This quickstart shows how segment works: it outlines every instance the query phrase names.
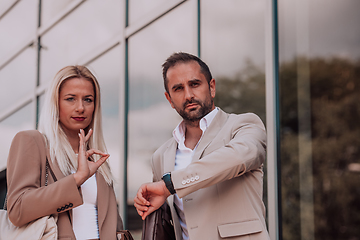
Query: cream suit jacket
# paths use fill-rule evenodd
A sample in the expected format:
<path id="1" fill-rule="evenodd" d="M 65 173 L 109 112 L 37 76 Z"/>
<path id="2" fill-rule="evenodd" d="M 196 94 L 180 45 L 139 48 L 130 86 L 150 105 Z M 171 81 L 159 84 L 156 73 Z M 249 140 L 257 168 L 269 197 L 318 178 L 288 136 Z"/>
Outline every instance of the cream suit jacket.
<path id="1" fill-rule="evenodd" d="M 177 142 L 172 138 L 160 147 L 154 154 L 151 162 L 155 181 L 159 181 L 164 173 L 171 172 L 171 177 L 177 194 L 183 201 L 185 217 L 189 235 L 191 240 L 214 240 L 218 239 L 247 240 L 270 240 L 267 230 L 265 220 L 265 208 L 262 200 L 263 194 L 263 164 L 265 159 L 266 141 L 266 134 L 264 126 L 259 117 L 251 113 L 238 115 L 225 113 L 220 109 L 199 142 L 190 165 L 186 168 L 174 171 L 175 158 L 177 146 Z M 174 196 L 169 196 L 168 201 L 171 208 L 177 240 L 182 239 L 179 222 L 173 202 Z"/>
<path id="2" fill-rule="evenodd" d="M 64 176 L 60 170 L 57 164 L 52 162 L 49 157 L 49 153 L 45 145 L 45 140 L 41 133 L 35 130 L 20 132 L 13 139 L 8 158 L 7 167 L 7 180 L 8 188 L 7 203 L 9 219 L 17 226 L 21 226 L 40 217 L 52 214 L 58 216 L 57 227 L 58 225 L 58 238 L 63 240 L 67 239 L 76 240 L 72 227 L 72 209 L 83 203 L 81 191 L 81 187 L 78 188 L 72 175 Z M 117 205 L 113 188 L 107 184 L 101 174 L 97 174 L 97 199 L 99 232 L 101 240 L 117 240 L 116 231 L 122 229 L 122 221 L 118 213 Z M 45 170 L 46 158 L 48 158 L 50 166 L 58 181 L 54 182 L 49 171 L 48 179 L 49 184 L 45 187 Z"/>

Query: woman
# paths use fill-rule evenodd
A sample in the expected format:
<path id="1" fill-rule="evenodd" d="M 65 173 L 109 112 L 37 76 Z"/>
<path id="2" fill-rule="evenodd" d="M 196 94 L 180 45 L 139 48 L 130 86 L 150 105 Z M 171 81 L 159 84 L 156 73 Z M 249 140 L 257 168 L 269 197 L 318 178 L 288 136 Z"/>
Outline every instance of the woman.
<path id="1" fill-rule="evenodd" d="M 21 226 L 40 217 L 48 215 L 57 215 L 58 239 L 103 239 L 101 240 L 116 239 L 116 232 L 122 229 L 122 221 L 118 213 L 114 191 L 112 185 L 113 181 L 109 166 L 106 160 L 109 156 L 106 152 L 101 125 L 100 89 L 97 81 L 93 74 L 84 66 L 69 66 L 60 70 L 56 75 L 48 90 L 39 126 L 41 133 L 35 130 L 20 132 L 14 137 L 9 153 L 7 172 L 8 187 L 7 204 L 9 219 L 17 226 Z M 45 179 L 46 158 L 49 161 L 50 169 L 54 174 L 56 179 L 54 179 L 48 174 L 49 185 L 44 187 Z"/>

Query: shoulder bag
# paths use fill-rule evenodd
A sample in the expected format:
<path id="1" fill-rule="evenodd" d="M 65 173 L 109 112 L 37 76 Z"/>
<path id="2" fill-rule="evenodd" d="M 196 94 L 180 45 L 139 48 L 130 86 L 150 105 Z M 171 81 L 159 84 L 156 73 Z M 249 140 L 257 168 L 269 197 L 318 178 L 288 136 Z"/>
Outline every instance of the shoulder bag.
<path id="1" fill-rule="evenodd" d="M 142 236 L 141 240 L 175 240 L 176 238 L 172 219 L 171 210 L 168 204 L 165 202 L 161 207 L 146 217 L 143 223 Z"/>
<path id="2" fill-rule="evenodd" d="M 43 217 L 33 221 L 20 227 L 14 226 L 8 217 L 7 210 L 7 200 L 5 200 L 4 209 L 0 209 L 0 240 L 25 240 L 23 239 L 32 240 L 57 240 L 57 227 L 56 220 L 57 222 L 57 217 L 54 218 L 52 215 Z M 48 171 L 50 171 L 55 182 L 57 180 L 50 167 L 47 159 L 46 158 L 45 186 L 49 185 L 48 184 Z"/>
<path id="3" fill-rule="evenodd" d="M 125 230 L 120 230 L 122 231 L 118 231 L 117 234 L 117 239 L 120 240 L 134 240 L 130 232 L 131 231 Z"/>

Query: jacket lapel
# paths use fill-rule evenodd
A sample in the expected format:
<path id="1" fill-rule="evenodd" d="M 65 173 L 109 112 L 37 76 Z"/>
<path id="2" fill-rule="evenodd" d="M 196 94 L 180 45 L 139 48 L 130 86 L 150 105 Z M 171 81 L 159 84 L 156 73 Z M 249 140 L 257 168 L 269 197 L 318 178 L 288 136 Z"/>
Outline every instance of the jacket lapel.
<path id="1" fill-rule="evenodd" d="M 97 200 L 98 216 L 98 220 L 99 232 L 101 228 L 106 217 L 107 210 L 108 208 L 109 200 L 108 195 L 109 197 L 109 186 L 106 182 L 102 175 L 100 173 L 96 173 L 97 189 Z"/>
<path id="2" fill-rule="evenodd" d="M 46 137 L 40 133 L 39 132 L 39 136 L 43 142 L 44 146 L 44 150 L 46 151 L 46 158 L 48 161 L 51 169 L 55 176 L 57 180 L 64 178 L 65 176 L 61 171 L 57 164 L 55 162 L 54 163 L 50 157 L 50 151 L 48 146 L 47 143 Z M 54 179 L 50 178 L 51 179 L 50 182 L 54 182 Z M 45 165 L 45 161 L 43 164 Z M 52 175 L 48 175 L 50 176 Z"/>
<path id="3" fill-rule="evenodd" d="M 170 172 L 174 170 L 175 162 L 175 158 L 177 146 L 177 142 L 173 139 L 172 141 L 165 151 L 163 155 L 163 167 L 164 165 L 163 173 Z M 162 177 L 161 175 L 160 178 Z"/>
<path id="4" fill-rule="evenodd" d="M 49 149 L 50 148 L 46 147 L 46 157 L 49 163 L 49 165 L 56 178 L 57 181 L 65 177 L 65 176 L 60 169 L 57 163 L 52 161 L 50 157 L 50 154 Z M 72 222 L 72 210 L 70 210 L 68 211 L 70 222 Z M 49 176 L 52 182 L 56 181 L 52 178 L 50 172 L 48 176 Z"/>
<path id="5" fill-rule="evenodd" d="M 202 155 L 205 150 L 211 143 L 221 129 L 225 123 L 229 115 L 220 109 L 216 115 L 202 137 L 195 151 L 192 161 L 196 161 L 200 159 Z"/>

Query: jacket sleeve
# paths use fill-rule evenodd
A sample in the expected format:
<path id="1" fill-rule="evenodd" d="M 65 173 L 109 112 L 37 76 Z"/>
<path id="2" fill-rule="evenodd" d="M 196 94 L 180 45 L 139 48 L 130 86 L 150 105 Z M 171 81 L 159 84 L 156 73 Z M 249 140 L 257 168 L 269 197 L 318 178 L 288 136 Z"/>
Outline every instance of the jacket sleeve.
<path id="1" fill-rule="evenodd" d="M 43 216 L 60 213 L 71 209 L 83 203 L 81 194 L 72 175 L 67 176 L 47 186 L 41 186 L 41 176 L 45 176 L 45 170 L 41 166 L 42 160 L 45 161 L 46 155 L 42 141 L 31 131 L 24 131 L 17 134 L 13 140 L 10 148 L 7 165 L 7 181 L 8 187 L 7 204 L 9 220 L 16 226 L 21 226 L 29 222 L 37 219 Z"/>
<path id="2" fill-rule="evenodd" d="M 231 115 L 223 128 L 211 143 L 219 146 L 212 151 L 203 155 L 198 161 L 194 161 L 185 168 L 171 172 L 172 179 L 176 192 L 180 198 L 198 190 L 233 178 L 239 177 L 249 172 L 261 170 L 263 164 L 265 159 L 266 143 L 266 134 L 264 126 L 259 117 L 254 114 L 244 114 L 240 115 Z"/>

